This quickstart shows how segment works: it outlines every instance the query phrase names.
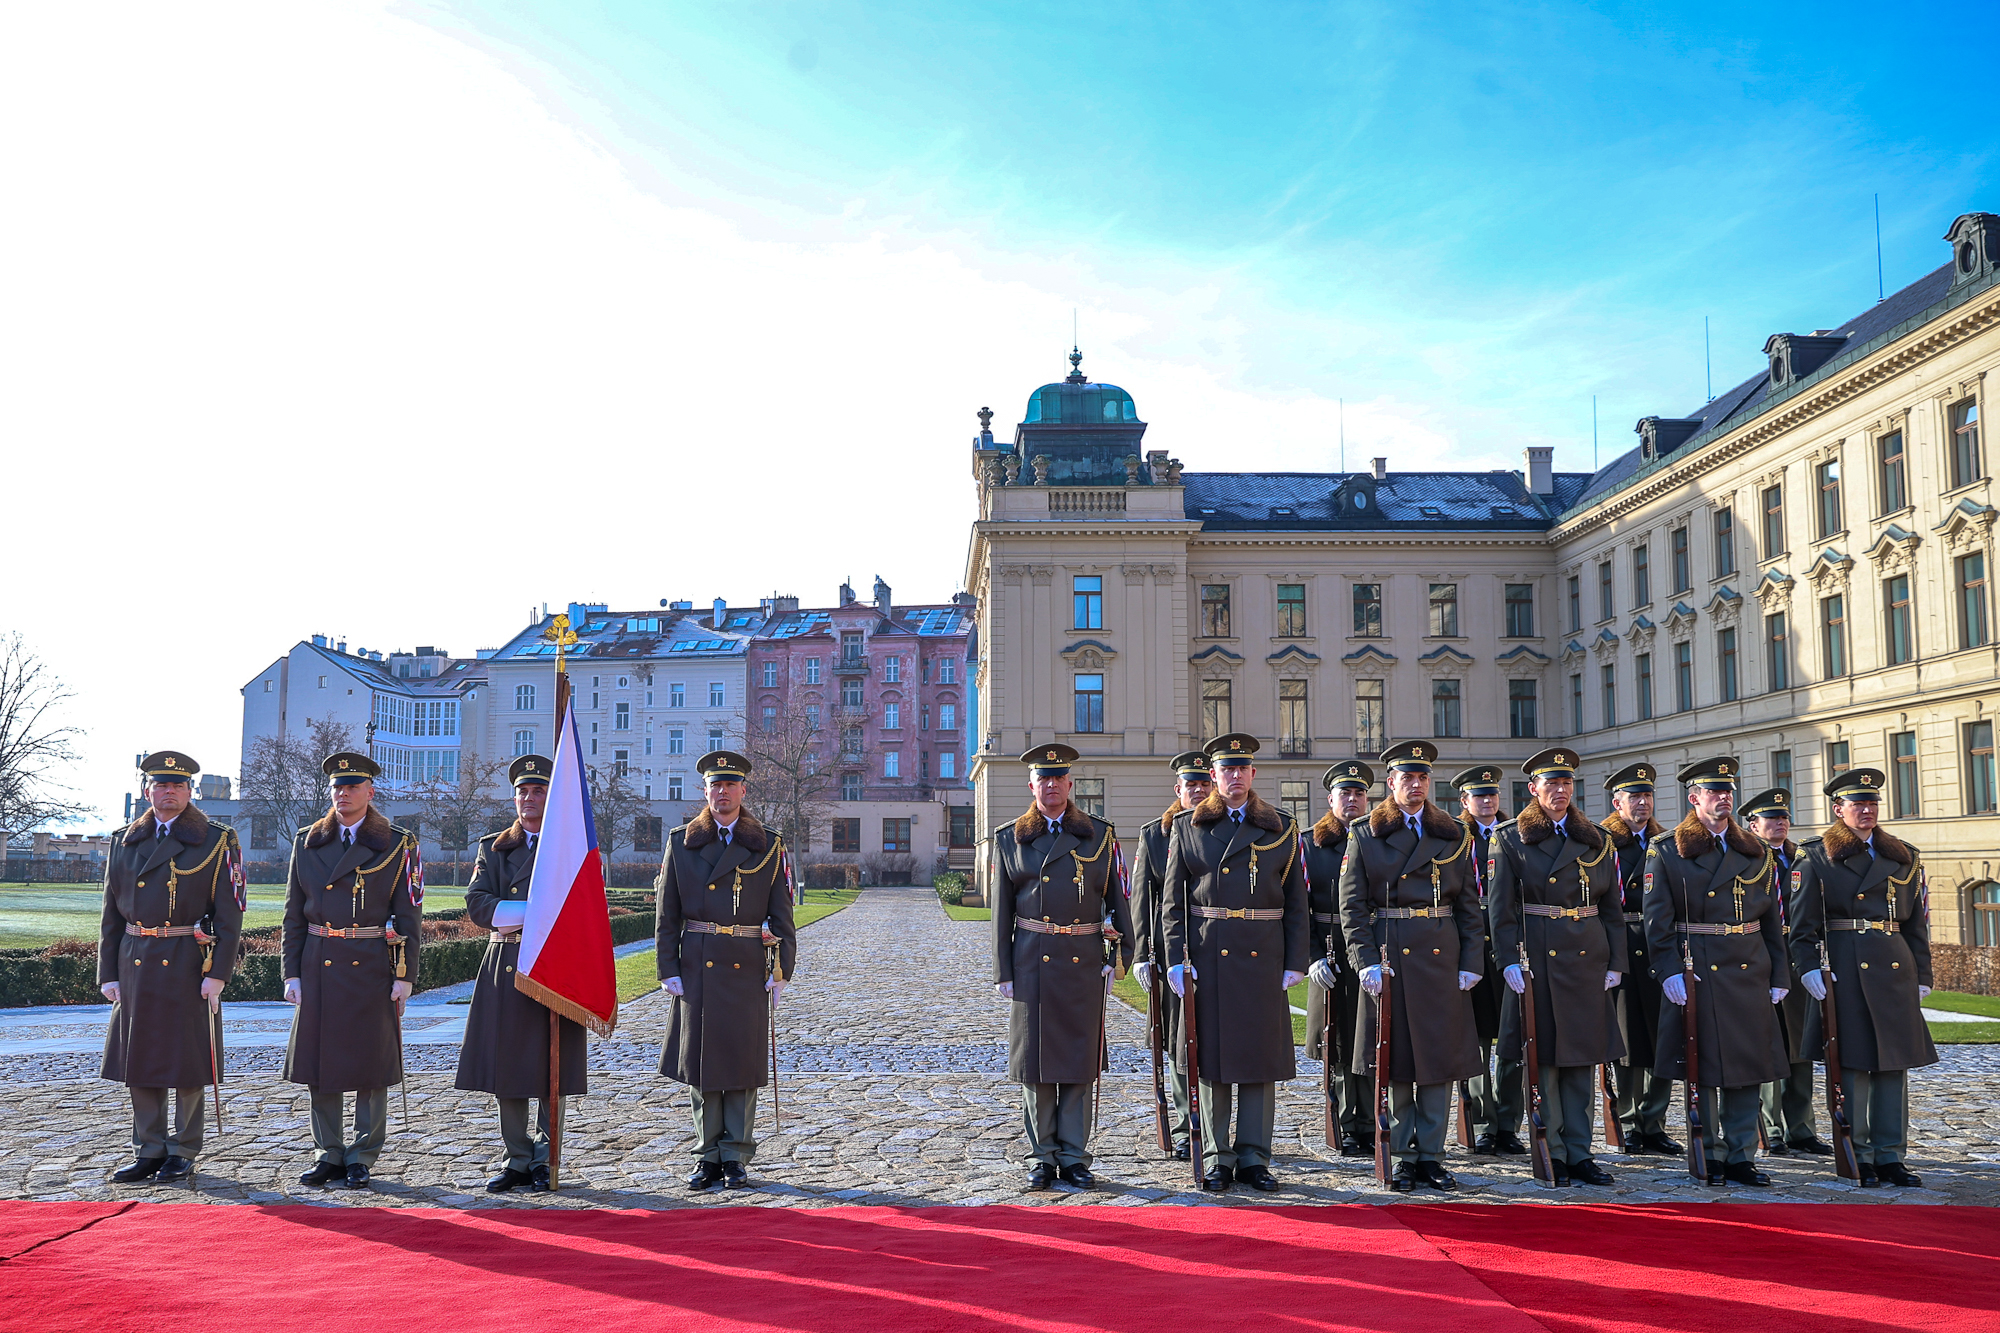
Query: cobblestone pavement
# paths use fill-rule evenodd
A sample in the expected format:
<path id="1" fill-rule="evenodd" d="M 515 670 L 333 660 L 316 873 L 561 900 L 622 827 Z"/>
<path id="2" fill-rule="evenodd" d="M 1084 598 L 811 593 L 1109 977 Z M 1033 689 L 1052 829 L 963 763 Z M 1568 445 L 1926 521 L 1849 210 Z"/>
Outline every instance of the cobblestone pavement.
<path id="1" fill-rule="evenodd" d="M 407 1127 L 393 1093 L 391 1137 L 367 1192 L 306 1190 L 296 1178 L 311 1162 L 305 1091 L 276 1077 L 281 1047 L 249 1047 L 234 1054 L 224 1097 L 227 1133 L 211 1133 L 193 1186 L 113 1187 L 107 1175 L 129 1161 L 127 1104 L 120 1087 L 96 1080 L 93 1054 L 28 1052 L 0 1057 L 0 1198 L 307 1202 L 338 1206 L 618 1207 L 638 1208 L 1010 1202 L 1097 1207 L 1160 1201 L 1216 1206 L 1463 1198 L 1490 1202 L 1801 1201 L 2000 1204 L 2000 1047 L 1947 1046 L 1943 1063 L 1912 1077 L 1913 1163 L 1926 1189 L 1860 1191 L 1837 1180 L 1822 1159 L 1766 1159 L 1773 1189 L 1710 1189 L 1690 1183 L 1674 1159 L 1601 1157 L 1618 1179 L 1610 1189 L 1543 1190 L 1520 1159 L 1449 1157 L 1463 1191 L 1391 1196 L 1374 1186 L 1369 1161 L 1331 1157 L 1321 1143 L 1317 1067 L 1301 1059 L 1301 1076 L 1280 1093 L 1277 1195 L 1191 1193 L 1188 1165 L 1165 1160 L 1154 1145 L 1149 1064 L 1142 1018 L 1114 1002 L 1110 1017 L 1114 1073 L 1106 1080 L 1095 1148 L 1101 1188 L 1021 1195 L 1019 1089 L 1004 1080 L 1007 1009 L 991 992 L 989 927 L 949 921 L 926 889 L 877 889 L 801 934 L 800 973 L 780 1012 L 782 1132 L 772 1132 L 769 1094 L 760 1105 L 756 1189 L 691 1196 L 680 1185 L 690 1165 L 687 1091 L 655 1074 L 666 1009 L 657 993 L 626 1006 L 615 1040 L 592 1043 L 591 1094 L 570 1102 L 562 1190 L 552 1195 L 487 1195 L 480 1187 L 496 1166 L 498 1139 L 492 1099 L 451 1089 L 455 1045 L 411 1044 Z M 66 1025 L 42 1011 L 6 1026 L 5 1037 L 75 1035 L 82 1013 Z M 236 1020 L 263 1029 L 282 1019 L 254 1010 Z"/>

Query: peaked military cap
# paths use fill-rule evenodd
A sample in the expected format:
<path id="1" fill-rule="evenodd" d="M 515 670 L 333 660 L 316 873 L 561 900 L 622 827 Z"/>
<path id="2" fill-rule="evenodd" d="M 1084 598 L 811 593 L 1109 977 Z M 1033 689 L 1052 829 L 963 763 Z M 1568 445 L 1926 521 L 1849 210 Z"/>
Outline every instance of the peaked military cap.
<path id="1" fill-rule="evenodd" d="M 1322 787 L 1328 790 L 1336 788 L 1360 788 L 1364 790 L 1373 784 L 1374 774 L 1368 765 L 1357 760 L 1347 760 L 1330 766 L 1322 776 Z"/>
<path id="2" fill-rule="evenodd" d="M 1463 770 L 1454 776 L 1451 783 L 1461 794 L 1476 795 L 1497 795 L 1500 791 L 1501 770 L 1499 765 L 1485 764 Z"/>
<path id="3" fill-rule="evenodd" d="M 1677 780 L 1682 783 L 1709 790 L 1735 790 L 1741 766 L 1733 756 L 1720 756 L 1697 761 L 1684 766 L 1677 772 Z"/>
<path id="4" fill-rule="evenodd" d="M 1072 766 L 1080 757 L 1080 752 L 1070 746 L 1059 743 L 1050 743 L 1028 749 L 1019 760 L 1030 767 L 1032 778 L 1057 777 L 1066 775 Z"/>
<path id="5" fill-rule="evenodd" d="M 517 757 L 508 768 L 510 783 L 515 786 L 537 783 L 547 785 L 550 781 L 553 766 L 551 761 L 540 755 L 531 754 Z"/>
<path id="6" fill-rule="evenodd" d="M 1170 762 L 1170 766 L 1175 772 L 1177 779 L 1206 782 L 1210 780 L 1210 770 L 1206 756 L 1198 749 L 1177 754 Z"/>
<path id="7" fill-rule="evenodd" d="M 1254 757 L 1260 746 L 1258 739 L 1247 733 L 1233 732 L 1218 737 L 1206 743 L 1204 751 L 1213 766 L 1241 766 L 1254 764 Z"/>
<path id="8" fill-rule="evenodd" d="M 175 781 L 190 782 L 199 771 L 199 764 L 184 753 L 164 749 L 141 758 L 139 767 L 142 773 L 154 781 Z"/>
<path id="9" fill-rule="evenodd" d="M 1548 748 L 1530 757 L 1522 766 L 1522 771 L 1532 778 L 1543 777 L 1574 778 L 1576 766 L 1581 762 L 1577 751 L 1572 748 L 1557 746 Z"/>
<path id="10" fill-rule="evenodd" d="M 354 752 L 342 751 L 327 757 L 322 764 L 322 772 L 329 777 L 333 786 L 353 785 L 366 781 L 372 781 L 381 774 L 381 767 L 377 762 L 365 755 Z"/>
<path id="11" fill-rule="evenodd" d="M 1657 774 L 1655 768 L 1648 763 L 1640 762 L 1628 766 L 1610 775 L 1603 784 L 1606 792 L 1653 792 Z"/>
<path id="12" fill-rule="evenodd" d="M 1767 790 L 1749 799 L 1738 812 L 1743 819 L 1761 817 L 1783 817 L 1789 820 L 1792 816 L 1792 794 L 1784 788 L 1780 787 Z"/>
<path id="13" fill-rule="evenodd" d="M 1429 773 L 1438 753 L 1436 745 L 1420 740 L 1412 740 L 1397 743 L 1382 751 L 1379 757 L 1391 772 L 1399 771 Z"/>
<path id="14" fill-rule="evenodd" d="M 750 761 L 739 753 L 727 750 L 715 750 L 709 752 L 696 761 L 695 769 L 705 782 L 730 781 L 745 781 L 753 768 Z"/>
<path id="15" fill-rule="evenodd" d="M 1833 799 L 1852 801 L 1879 801 L 1886 780 L 1883 771 L 1872 768 L 1859 768 L 1843 771 L 1827 781 L 1822 788 L 1824 794 Z"/>

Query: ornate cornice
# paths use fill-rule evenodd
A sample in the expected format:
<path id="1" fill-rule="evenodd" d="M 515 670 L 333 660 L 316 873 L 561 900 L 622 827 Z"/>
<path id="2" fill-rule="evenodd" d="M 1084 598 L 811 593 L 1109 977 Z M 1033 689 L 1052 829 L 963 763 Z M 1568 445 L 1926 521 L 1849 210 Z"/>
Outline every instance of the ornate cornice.
<path id="1" fill-rule="evenodd" d="M 1730 625 L 1737 621 L 1743 602 L 1743 597 L 1727 585 L 1723 585 L 1714 592 L 1706 606 L 1712 620 L 1721 625 Z"/>
<path id="2" fill-rule="evenodd" d="M 1816 595 L 1823 596 L 1843 590 L 1847 587 L 1853 560 L 1833 548 L 1821 552 L 1805 572 L 1804 578 L 1814 588 Z"/>
<path id="3" fill-rule="evenodd" d="M 1983 546 L 1989 541 L 1997 512 L 1993 506 L 1966 499 L 1960 501 L 1933 530 L 1954 554 L 1966 554 Z"/>
<path id="4" fill-rule="evenodd" d="M 1891 523 L 1877 538 L 1874 544 L 1865 552 L 1880 574 L 1887 575 L 1914 569 L 1916 552 L 1923 540 L 1922 536 Z"/>
<path id="5" fill-rule="evenodd" d="M 1795 580 L 1778 570 L 1774 569 L 1767 572 L 1752 591 L 1766 614 L 1775 614 L 1788 608 Z"/>

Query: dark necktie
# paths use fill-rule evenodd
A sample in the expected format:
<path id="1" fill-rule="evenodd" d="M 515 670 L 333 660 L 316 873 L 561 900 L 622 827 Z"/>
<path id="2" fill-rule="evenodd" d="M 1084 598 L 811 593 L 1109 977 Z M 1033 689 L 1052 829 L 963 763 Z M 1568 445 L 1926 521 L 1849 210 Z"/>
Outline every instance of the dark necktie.
<path id="1" fill-rule="evenodd" d="M 535 849 L 539 834 L 531 832 L 527 834 L 527 845 L 530 851 Z"/>
<path id="2" fill-rule="evenodd" d="M 1243 809 L 1238 809 L 1231 812 L 1232 821 L 1239 825 L 1242 823 L 1244 815 Z"/>
<path id="3" fill-rule="evenodd" d="M 733 829 L 729 828 L 722 829 L 722 841 L 725 848 L 731 845 Z"/>
<path id="4" fill-rule="evenodd" d="M 1419 820 L 1414 816 L 1406 816 L 1406 826 L 1412 834 L 1421 837 L 1421 829 Z"/>
<path id="5" fill-rule="evenodd" d="M 344 846 L 349 847 L 353 846 L 353 830 L 350 828 L 342 828 L 342 840 Z"/>
<path id="6" fill-rule="evenodd" d="M 167 824 L 156 824 L 156 838 L 164 838 L 169 830 Z"/>

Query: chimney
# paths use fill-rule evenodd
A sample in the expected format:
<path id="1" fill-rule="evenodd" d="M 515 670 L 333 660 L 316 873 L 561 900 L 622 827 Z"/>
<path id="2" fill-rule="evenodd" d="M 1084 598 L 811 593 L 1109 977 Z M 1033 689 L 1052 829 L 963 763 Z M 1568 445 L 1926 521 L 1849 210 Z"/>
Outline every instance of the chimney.
<path id="1" fill-rule="evenodd" d="M 1374 457 L 1372 461 L 1372 472 L 1375 479 L 1379 481 L 1386 479 L 1386 467 L 1387 461 L 1386 457 Z"/>
<path id="2" fill-rule="evenodd" d="M 716 630 L 721 630 L 727 617 L 727 606 L 726 599 L 717 596 L 712 603 L 712 614 L 711 627 Z"/>
<path id="3" fill-rule="evenodd" d="M 838 596 L 838 606 L 843 607 L 851 605 L 857 600 L 850 582 L 844 581 L 840 586 Z"/>
<path id="4" fill-rule="evenodd" d="M 890 587 L 878 573 L 873 586 L 873 600 L 878 611 L 883 617 L 893 619 L 892 595 Z"/>
<path id="5" fill-rule="evenodd" d="M 1524 451 L 1528 492 L 1537 495 L 1552 495 L 1554 491 L 1552 475 L 1552 447 L 1528 447 Z"/>

